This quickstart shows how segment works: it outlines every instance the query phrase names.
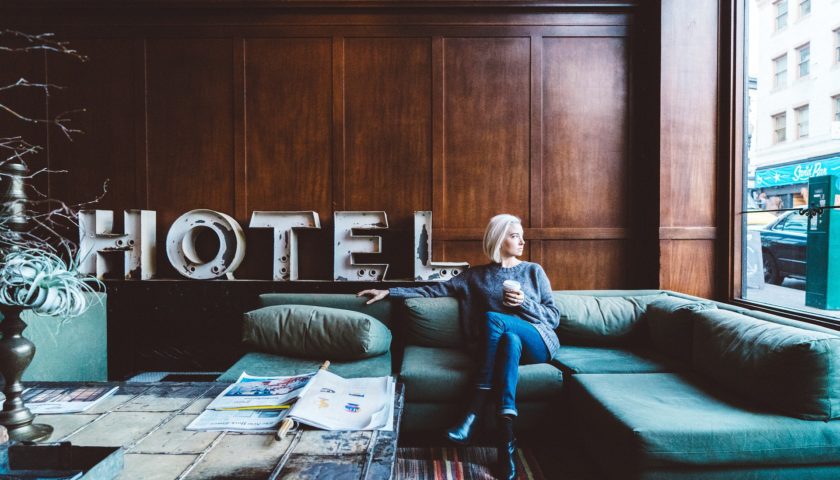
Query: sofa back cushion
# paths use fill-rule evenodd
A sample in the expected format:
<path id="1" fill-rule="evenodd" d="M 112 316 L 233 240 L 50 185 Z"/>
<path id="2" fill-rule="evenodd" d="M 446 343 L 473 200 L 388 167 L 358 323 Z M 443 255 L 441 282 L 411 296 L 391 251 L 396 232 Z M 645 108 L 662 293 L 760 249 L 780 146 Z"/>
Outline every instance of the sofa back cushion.
<path id="1" fill-rule="evenodd" d="M 650 303 L 647 308 L 646 317 L 651 345 L 661 353 L 673 358 L 687 363 L 691 362 L 692 340 L 692 319 L 691 312 L 704 310 L 715 309 L 715 304 L 708 302 L 701 302 L 678 297 L 666 296 Z"/>
<path id="2" fill-rule="evenodd" d="M 724 388 L 773 410 L 800 418 L 811 420 L 828 420 L 840 417 L 840 336 L 773 323 L 732 312 L 719 309 L 693 312 L 693 341 L 692 368 Z"/>
<path id="3" fill-rule="evenodd" d="M 405 300 L 405 319 L 404 328 L 406 343 L 419 346 L 457 348 L 463 344 L 463 338 L 459 322 L 459 310 L 457 301 L 454 297 L 421 298 L 409 298 Z"/>
<path id="4" fill-rule="evenodd" d="M 354 311 L 307 305 L 276 305 L 258 309 L 244 314 L 243 331 L 243 341 L 249 346 L 263 352 L 294 357 L 339 360 L 354 360 L 378 356 L 389 350 L 392 337 L 390 331 L 383 323 L 368 315 Z"/>
<path id="5" fill-rule="evenodd" d="M 560 322 L 557 332 L 560 341 L 581 345 L 614 346 L 638 343 L 643 332 L 642 319 L 649 303 L 666 295 L 662 294 L 629 296 L 606 296 L 571 294 L 559 292 L 553 292 L 554 301 L 560 312 Z"/>
<path id="6" fill-rule="evenodd" d="M 327 307 L 360 312 L 375 318 L 387 326 L 391 326 L 392 305 L 390 301 L 380 301 L 366 306 L 367 297 L 358 297 L 353 294 L 324 294 L 302 293 L 268 293 L 259 295 L 259 306 L 263 307 L 275 305 L 307 305 Z"/>

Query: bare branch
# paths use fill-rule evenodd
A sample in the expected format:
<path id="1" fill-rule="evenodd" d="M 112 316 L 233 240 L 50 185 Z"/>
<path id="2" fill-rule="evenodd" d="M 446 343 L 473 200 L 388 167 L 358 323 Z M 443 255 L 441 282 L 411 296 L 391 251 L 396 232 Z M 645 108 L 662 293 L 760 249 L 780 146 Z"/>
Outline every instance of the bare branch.
<path id="1" fill-rule="evenodd" d="M 7 29 L 0 29 L 0 37 L 12 38 L 21 40 L 24 46 L 18 47 L 13 47 L 6 45 L 0 45 L 0 51 L 13 52 L 31 52 L 40 50 L 45 51 L 49 51 L 72 56 L 84 62 L 88 60 L 88 57 L 68 47 L 68 42 L 55 41 L 53 33 L 33 34 L 27 34 L 19 31 Z"/>

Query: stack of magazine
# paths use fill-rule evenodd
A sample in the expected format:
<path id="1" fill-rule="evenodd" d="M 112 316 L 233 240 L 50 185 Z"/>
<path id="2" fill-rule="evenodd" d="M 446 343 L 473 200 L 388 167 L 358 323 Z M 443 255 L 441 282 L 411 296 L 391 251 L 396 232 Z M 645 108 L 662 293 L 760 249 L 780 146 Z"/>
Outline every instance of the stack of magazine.
<path id="1" fill-rule="evenodd" d="M 393 415 L 395 384 L 393 377 L 380 377 L 345 379 L 325 370 L 320 370 L 315 373 L 296 376 L 257 377 L 243 373 L 236 382 L 221 392 L 189 426 L 187 430 L 255 432 L 269 432 L 277 430 L 282 420 L 288 417 L 300 423 L 327 430 L 393 430 Z"/>

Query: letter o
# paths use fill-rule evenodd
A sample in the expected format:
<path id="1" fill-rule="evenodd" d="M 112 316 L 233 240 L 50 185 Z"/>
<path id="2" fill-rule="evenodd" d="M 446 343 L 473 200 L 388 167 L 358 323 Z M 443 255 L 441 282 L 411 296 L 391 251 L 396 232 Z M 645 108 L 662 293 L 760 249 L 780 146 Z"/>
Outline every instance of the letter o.
<path id="1" fill-rule="evenodd" d="M 239 267 L 245 254 L 246 241 L 243 229 L 235 219 L 223 213 L 206 209 L 197 209 L 188 212 L 179 217 L 172 225 L 168 231 L 166 243 L 166 250 L 169 261 L 180 274 L 188 278 L 197 279 L 213 279 L 227 275 L 231 277 L 234 271 Z M 195 242 L 199 233 L 202 228 L 208 229 L 215 233 L 219 241 L 219 248 L 214 258 L 206 262 L 201 259 L 196 251 Z"/>

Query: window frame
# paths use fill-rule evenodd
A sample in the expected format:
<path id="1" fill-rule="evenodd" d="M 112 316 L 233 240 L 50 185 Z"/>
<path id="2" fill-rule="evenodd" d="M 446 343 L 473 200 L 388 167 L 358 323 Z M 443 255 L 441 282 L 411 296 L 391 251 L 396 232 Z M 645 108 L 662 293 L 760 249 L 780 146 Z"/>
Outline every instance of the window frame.
<path id="1" fill-rule="evenodd" d="M 788 24 L 789 11 L 789 7 L 788 0 L 778 0 L 772 4 L 775 6 L 774 25 L 774 32 L 782 31 L 787 28 Z M 784 5 L 784 11 L 780 8 Z M 782 23 L 780 26 L 780 19 Z"/>
<path id="2" fill-rule="evenodd" d="M 786 110 L 770 115 L 773 123 L 773 146 L 787 141 L 786 129 L 787 123 L 787 114 Z M 782 119 L 782 124 L 781 128 L 782 129 L 778 128 L 779 119 Z M 779 133 L 779 132 L 781 130 L 782 134 L 781 139 Z"/>
<path id="3" fill-rule="evenodd" d="M 794 118 L 796 125 L 796 138 L 797 140 L 809 137 L 810 133 L 810 104 L 806 103 L 793 108 L 794 114 Z M 802 134 L 802 113 L 805 112 L 805 135 Z"/>
<path id="4" fill-rule="evenodd" d="M 832 115 L 831 119 L 834 121 L 840 122 L 840 94 L 837 94 L 830 97 L 831 101 L 832 111 Z"/>
<path id="5" fill-rule="evenodd" d="M 773 90 L 777 90 L 787 88 L 788 64 L 788 53 L 785 52 L 771 59 L 773 66 L 773 77 L 774 79 Z M 778 68 L 780 60 L 784 60 L 784 70 L 779 70 Z M 778 81 L 781 77 L 782 81 Z"/>
<path id="6" fill-rule="evenodd" d="M 823 314 L 775 305 L 771 305 L 744 298 L 742 290 L 746 287 L 743 261 L 746 250 L 747 233 L 746 216 L 743 212 L 749 192 L 746 182 L 748 117 L 747 100 L 749 92 L 749 84 L 747 54 L 747 0 L 735 0 L 721 3 L 721 20 L 720 71 L 721 91 L 719 110 L 720 154 L 726 163 L 717 176 L 725 187 L 718 208 L 719 247 L 716 266 L 722 274 L 719 278 L 720 283 L 716 288 L 716 297 L 730 304 L 817 325 L 834 330 L 840 330 L 840 320 Z"/>
<path id="7" fill-rule="evenodd" d="M 801 18 L 810 15 L 812 6 L 811 4 L 811 0 L 799 0 L 798 5 L 798 17 Z M 807 5 L 808 7 L 808 11 L 803 13 L 803 5 Z"/>
<path id="8" fill-rule="evenodd" d="M 800 79 L 804 78 L 809 77 L 810 73 L 810 41 L 802 44 L 795 48 L 798 57 L 797 67 L 797 78 Z M 804 64 L 807 71 L 803 74 L 802 71 Z M 803 52 L 807 54 L 807 57 L 803 59 Z"/>

